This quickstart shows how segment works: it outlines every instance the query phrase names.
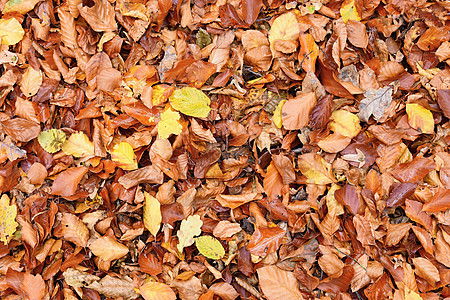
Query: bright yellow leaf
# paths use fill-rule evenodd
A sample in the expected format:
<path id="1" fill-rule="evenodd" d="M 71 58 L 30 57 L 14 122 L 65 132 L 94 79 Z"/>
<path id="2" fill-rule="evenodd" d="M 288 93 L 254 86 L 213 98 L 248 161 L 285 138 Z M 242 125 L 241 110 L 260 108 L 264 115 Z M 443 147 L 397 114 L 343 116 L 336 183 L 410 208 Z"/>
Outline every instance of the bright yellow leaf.
<path id="1" fill-rule="evenodd" d="M 434 132 L 434 119 L 432 114 L 430 111 L 419 104 L 415 103 L 407 103 L 406 106 L 406 110 L 408 117 L 408 122 L 411 127 L 422 132 L 422 133 L 431 134 Z"/>
<path id="2" fill-rule="evenodd" d="M 210 110 L 210 100 L 203 92 L 196 88 L 190 87 L 186 87 L 181 89 L 175 90 L 169 100 L 173 108 L 188 116 L 191 116 L 201 118 L 206 118 L 209 114 Z"/>
<path id="3" fill-rule="evenodd" d="M 135 154 L 131 145 L 126 142 L 122 142 L 120 143 L 115 145 L 112 151 L 110 152 L 111 156 L 111 160 L 116 163 L 116 165 L 124 170 L 134 170 L 138 168 L 137 159 Z"/>
<path id="4" fill-rule="evenodd" d="M 3 194 L 0 199 L 0 240 L 6 245 L 9 241 L 16 230 L 18 224 L 15 220 L 17 213 L 17 209 L 16 205 L 10 205 L 10 201 L 9 197 L 5 194 Z"/>
<path id="5" fill-rule="evenodd" d="M 411 290 L 407 287 L 405 287 L 405 300 L 422 300 L 423 298 L 417 293 L 412 290 Z"/>
<path id="6" fill-rule="evenodd" d="M 315 153 L 308 153 L 299 156 L 298 168 L 305 177 L 307 177 L 307 182 L 315 184 L 323 185 L 336 182 L 336 181 L 333 175 L 331 164 L 326 161 L 319 155 Z"/>
<path id="7" fill-rule="evenodd" d="M 172 289 L 167 285 L 163 283 L 155 282 L 148 282 L 144 284 L 139 288 L 139 292 L 144 299 L 147 300 L 176 300 L 176 295 Z"/>
<path id="8" fill-rule="evenodd" d="M 173 134 L 177 135 L 181 133 L 183 128 L 179 121 L 181 117 L 178 111 L 174 111 L 169 107 L 168 109 L 161 114 L 161 119 L 158 123 L 157 125 L 159 137 L 163 139 L 167 139 L 171 134 Z"/>
<path id="9" fill-rule="evenodd" d="M 42 83 L 42 74 L 40 71 L 36 71 L 33 67 L 29 66 L 23 75 L 20 83 L 20 87 L 22 91 L 26 97 L 30 97 L 35 95 L 39 89 Z"/>
<path id="10" fill-rule="evenodd" d="M 211 236 L 202 236 L 195 239 L 195 243 L 197 248 L 201 254 L 208 258 L 217 260 L 222 258 L 225 254 L 225 251 L 221 243 L 215 238 Z"/>
<path id="11" fill-rule="evenodd" d="M 66 140 L 66 135 L 62 130 L 56 129 L 51 129 L 48 131 L 43 131 L 39 133 L 38 137 L 38 141 L 42 148 L 49 153 L 54 153 L 60 150 Z"/>
<path id="12" fill-rule="evenodd" d="M 182 253 L 184 248 L 189 246 L 194 243 L 194 237 L 201 234 L 201 226 L 203 225 L 203 221 L 201 220 L 199 215 L 193 215 L 184 220 L 182 220 L 180 228 L 177 233 L 177 235 L 179 242 L 177 245 L 179 252 Z"/>
<path id="13" fill-rule="evenodd" d="M 67 155 L 72 155 L 76 157 L 83 157 L 94 156 L 94 145 L 89 139 L 86 134 L 82 132 L 78 132 L 71 135 L 69 139 L 63 144 L 62 148 L 63 152 Z"/>
<path id="14" fill-rule="evenodd" d="M 274 21 L 270 30 L 269 35 L 270 48 L 273 55 L 276 51 L 274 45 L 276 40 L 290 41 L 294 41 L 298 40 L 300 32 L 296 15 L 294 11 L 290 11 L 278 17 Z"/>
<path id="15" fill-rule="evenodd" d="M 331 116 L 329 125 L 329 129 L 344 136 L 352 138 L 356 136 L 360 132 L 361 128 L 360 123 L 358 116 L 345 110 L 338 110 L 333 112 Z"/>
<path id="16" fill-rule="evenodd" d="M 344 22 L 347 23 L 348 20 L 360 21 L 361 17 L 358 12 L 354 0 L 345 0 L 342 4 L 341 6 L 340 13 Z"/>
<path id="17" fill-rule="evenodd" d="M 154 237 L 159 232 L 160 226 L 162 218 L 160 207 L 160 202 L 156 198 L 152 196 L 148 193 L 144 191 L 144 196 L 145 200 L 143 210 L 143 221 L 145 226 L 150 232 Z"/>
<path id="18" fill-rule="evenodd" d="M 282 117 L 281 115 L 283 106 L 287 101 L 288 100 L 284 100 L 280 101 L 275 110 L 273 114 L 273 121 L 275 125 L 279 128 L 283 127 L 282 126 Z"/>
<path id="19" fill-rule="evenodd" d="M 0 19 L 0 32 L 1 44 L 4 45 L 14 45 L 21 41 L 25 33 L 21 25 L 17 19 L 13 18 L 9 18 L 11 19 Z"/>

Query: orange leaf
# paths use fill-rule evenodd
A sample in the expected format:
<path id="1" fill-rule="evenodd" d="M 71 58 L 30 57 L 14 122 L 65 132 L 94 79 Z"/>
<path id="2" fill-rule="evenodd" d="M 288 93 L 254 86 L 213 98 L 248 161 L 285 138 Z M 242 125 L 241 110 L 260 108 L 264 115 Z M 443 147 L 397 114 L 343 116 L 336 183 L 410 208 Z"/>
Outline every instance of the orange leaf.
<path id="1" fill-rule="evenodd" d="M 285 129 L 290 130 L 301 129 L 308 124 L 310 114 L 312 110 L 316 103 L 316 97 L 314 92 L 308 92 L 310 93 L 301 94 L 295 98 L 289 100 L 283 105 L 282 110 L 282 123 Z"/>
<path id="2" fill-rule="evenodd" d="M 231 195 L 227 195 L 221 194 L 216 197 L 216 200 L 224 207 L 228 207 L 232 209 L 234 209 L 246 203 L 251 201 L 256 200 L 259 198 L 257 193 L 248 193 L 250 194 Z"/>
<path id="3" fill-rule="evenodd" d="M 247 247 L 251 254 L 264 257 L 269 254 L 277 251 L 284 239 L 286 234 L 285 230 L 282 229 L 275 225 L 266 228 L 258 227 L 253 234 Z"/>
<path id="4" fill-rule="evenodd" d="M 315 66 L 316 62 L 319 52 L 319 48 L 315 42 L 314 38 L 309 34 L 301 33 L 299 37 L 300 41 L 300 49 L 298 57 L 298 60 L 301 64 L 301 66 L 305 72 L 311 72 L 309 71 L 315 72 Z"/>
<path id="5" fill-rule="evenodd" d="M 66 170 L 62 172 L 58 175 L 53 183 L 52 190 L 52 194 L 56 195 L 65 196 L 70 196 L 74 195 L 77 189 L 79 183 L 88 170 L 88 168 L 84 167 L 74 167 Z"/>
<path id="6" fill-rule="evenodd" d="M 105 237 L 98 238 L 89 242 L 88 246 L 94 255 L 98 256 L 100 258 L 104 261 L 110 261 L 121 258 L 126 255 L 129 251 L 128 247 L 118 242 L 114 238 L 107 236 L 103 236 Z"/>
<path id="7" fill-rule="evenodd" d="M 294 300 L 302 300 L 303 298 L 301 293 L 298 287 L 298 284 L 296 279 L 292 272 L 282 270 L 275 266 L 265 266 L 257 270 L 259 281 L 259 283 L 264 294 L 268 300 L 281 300 L 285 299 Z"/>
<path id="8" fill-rule="evenodd" d="M 45 283 L 41 275 L 40 274 L 34 275 L 33 275 L 28 272 L 24 274 L 23 280 L 20 286 L 20 287 L 25 293 L 28 297 L 27 299 L 32 300 L 39 300 L 44 299 L 45 294 L 47 293 Z"/>
<path id="9" fill-rule="evenodd" d="M 167 285 L 163 283 L 155 282 L 147 282 L 139 288 L 139 292 L 145 300 L 176 300 L 176 295 L 172 289 Z"/>
<path id="10" fill-rule="evenodd" d="M 323 159 L 320 155 L 313 153 L 307 153 L 299 156 L 299 164 L 298 166 L 303 175 L 307 177 L 307 182 L 309 183 L 318 184 L 322 185 L 332 183 L 336 181 L 333 175 L 331 165 Z"/>
<path id="11" fill-rule="evenodd" d="M 63 213 L 61 220 L 61 228 L 62 234 L 65 240 L 72 242 L 76 245 L 82 247 L 86 247 L 89 237 L 89 231 L 85 224 L 76 216 L 70 213 Z"/>
<path id="12" fill-rule="evenodd" d="M 448 209 L 450 209 L 450 189 L 440 188 L 438 190 L 431 200 L 423 205 L 423 210 L 429 212 L 437 212 L 444 211 Z"/>

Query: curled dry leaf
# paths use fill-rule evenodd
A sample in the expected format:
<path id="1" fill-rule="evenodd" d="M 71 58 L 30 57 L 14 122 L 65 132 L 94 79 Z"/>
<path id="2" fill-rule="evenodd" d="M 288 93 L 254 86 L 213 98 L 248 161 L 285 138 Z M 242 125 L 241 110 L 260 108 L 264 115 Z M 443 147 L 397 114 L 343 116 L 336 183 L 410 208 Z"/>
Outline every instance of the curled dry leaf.
<path id="1" fill-rule="evenodd" d="M 118 181 L 124 188 L 129 189 L 139 184 L 144 183 L 162 184 L 164 175 L 161 170 L 153 165 L 150 165 L 128 173 L 120 177 Z"/>
<path id="2" fill-rule="evenodd" d="M 217 196 L 216 199 L 222 206 L 231 208 L 233 209 L 251 201 L 259 199 L 258 198 L 258 194 L 256 193 L 248 193 L 250 194 L 230 195 L 226 195 L 222 194 Z"/>

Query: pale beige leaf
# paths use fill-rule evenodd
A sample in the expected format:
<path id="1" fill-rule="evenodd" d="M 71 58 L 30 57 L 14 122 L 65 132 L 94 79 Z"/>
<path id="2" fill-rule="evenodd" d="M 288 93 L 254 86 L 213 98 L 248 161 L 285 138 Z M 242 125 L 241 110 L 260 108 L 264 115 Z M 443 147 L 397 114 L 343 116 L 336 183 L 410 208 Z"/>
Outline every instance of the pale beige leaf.
<path id="1" fill-rule="evenodd" d="M 221 239 L 231 237 L 242 230 L 239 224 L 237 223 L 232 223 L 228 221 L 221 221 L 214 227 L 213 234 L 213 235 Z"/>
<path id="2" fill-rule="evenodd" d="M 264 294 L 268 300 L 302 300 L 303 298 L 299 289 L 297 280 L 292 272 L 282 270 L 275 266 L 265 266 L 257 270 L 259 280 L 259 284 Z"/>
<path id="3" fill-rule="evenodd" d="M 328 275 L 331 276 L 339 272 L 343 269 L 344 266 L 344 262 L 340 259 L 333 253 L 327 253 L 319 258 L 318 261 L 319 265 L 324 272 Z"/>
<path id="4" fill-rule="evenodd" d="M 371 282 L 371 278 L 369 277 L 368 272 L 364 269 L 367 269 L 368 261 L 369 258 L 367 254 L 363 254 L 362 256 L 357 259 L 357 260 L 359 264 L 355 264 L 353 265 L 354 273 L 353 277 L 350 283 L 351 284 L 351 288 L 353 292 L 357 291 L 364 287 Z"/>
<path id="5" fill-rule="evenodd" d="M 65 240 L 72 242 L 76 245 L 82 247 L 86 247 L 89 237 L 89 231 L 85 224 L 76 216 L 70 213 L 63 213 L 61 220 L 61 228 L 62 234 Z"/>
<path id="6" fill-rule="evenodd" d="M 129 251 L 128 247 L 118 242 L 114 238 L 107 236 L 102 237 L 88 242 L 88 246 L 92 252 L 92 253 L 100 258 L 105 261 L 110 261 L 121 258 L 126 255 Z"/>
<path id="7" fill-rule="evenodd" d="M 412 259 L 415 267 L 415 273 L 420 277 L 424 279 L 431 285 L 434 287 L 436 283 L 440 281 L 440 277 L 438 269 L 428 260 L 424 258 L 420 257 L 417 257 Z"/>
<path id="8" fill-rule="evenodd" d="M 23 75 L 21 80 L 20 85 L 22 91 L 26 97 L 30 97 L 35 95 L 39 89 L 42 83 L 42 75 L 40 71 L 36 71 L 33 67 L 29 66 Z"/>
<path id="9" fill-rule="evenodd" d="M 99 281 L 95 281 L 85 287 L 101 293 L 102 294 L 109 298 L 118 299 L 118 298 L 129 299 L 135 299 L 140 296 L 134 291 L 134 285 L 133 281 L 130 277 L 126 276 L 117 277 L 113 277 L 109 275 L 107 275 Z"/>

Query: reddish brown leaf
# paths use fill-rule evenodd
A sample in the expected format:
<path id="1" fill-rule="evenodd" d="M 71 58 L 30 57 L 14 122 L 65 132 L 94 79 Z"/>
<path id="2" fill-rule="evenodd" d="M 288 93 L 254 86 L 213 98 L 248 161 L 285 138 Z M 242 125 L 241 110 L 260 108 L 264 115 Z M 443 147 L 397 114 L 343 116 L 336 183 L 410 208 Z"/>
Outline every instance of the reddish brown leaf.
<path id="1" fill-rule="evenodd" d="M 142 271 L 153 276 L 155 276 L 161 273 L 162 271 L 162 266 L 161 264 L 155 256 L 150 253 L 142 253 L 139 255 L 139 259 L 138 261 Z"/>
<path id="2" fill-rule="evenodd" d="M 429 212 L 437 212 L 444 211 L 448 209 L 450 209 L 450 190 L 448 189 L 443 188 L 439 188 L 431 200 L 423 205 L 423 210 Z"/>
<path id="3" fill-rule="evenodd" d="M 419 157 L 415 157 L 411 162 L 397 165 L 390 173 L 397 179 L 403 182 L 413 183 L 417 183 L 426 176 L 429 172 L 435 168 L 435 163 L 431 159 L 427 158 Z"/>
<path id="4" fill-rule="evenodd" d="M 350 284 L 350 282 L 354 274 L 354 270 L 352 266 L 347 265 L 345 266 L 344 266 L 342 274 L 338 277 L 333 277 L 331 276 L 321 281 L 317 287 L 318 289 L 323 290 L 327 292 L 336 293 L 345 292 L 348 288 Z"/>
<path id="5" fill-rule="evenodd" d="M 387 199 L 386 200 L 386 206 L 389 207 L 395 207 L 403 205 L 405 202 L 405 200 L 413 195 L 417 185 L 416 183 L 394 183 L 394 188 Z"/>
<path id="6" fill-rule="evenodd" d="M 70 196 L 74 195 L 80 182 L 84 175 L 88 172 L 88 168 L 84 167 L 74 167 L 66 170 L 62 172 L 58 175 L 53 183 L 52 190 L 52 194 L 56 195 L 65 196 Z"/>
<path id="7" fill-rule="evenodd" d="M 343 187 L 344 188 L 338 189 L 335 193 L 334 197 L 335 195 L 336 200 L 348 208 L 352 214 L 356 215 L 356 214 L 360 213 L 363 208 L 361 200 L 359 194 L 354 186 L 347 184 Z"/>
<path id="8" fill-rule="evenodd" d="M 270 227 L 266 228 L 261 227 L 256 229 L 252 236 L 248 245 L 247 244 L 247 249 L 254 255 L 265 257 L 265 256 L 278 250 L 285 237 L 286 232 L 282 229 L 275 225 Z"/>

